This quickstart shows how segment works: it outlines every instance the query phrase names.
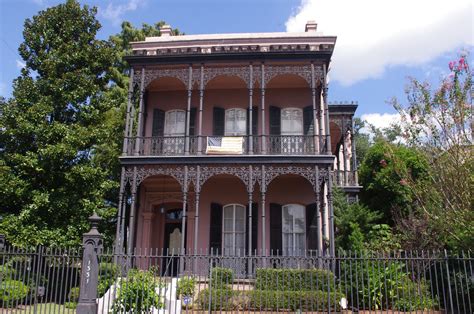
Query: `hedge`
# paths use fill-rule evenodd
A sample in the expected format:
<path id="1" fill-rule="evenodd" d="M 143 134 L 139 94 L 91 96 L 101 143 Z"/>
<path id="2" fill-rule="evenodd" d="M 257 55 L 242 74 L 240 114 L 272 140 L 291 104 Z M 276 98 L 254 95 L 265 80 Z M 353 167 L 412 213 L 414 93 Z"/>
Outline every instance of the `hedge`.
<path id="1" fill-rule="evenodd" d="M 241 296 L 243 291 L 236 291 L 229 288 L 223 289 L 212 289 L 211 304 L 211 310 L 221 310 L 225 311 L 234 310 L 246 307 L 246 302 L 242 302 Z M 198 295 L 196 302 L 200 309 L 205 310 L 209 309 L 209 289 L 203 289 Z"/>
<path id="2" fill-rule="evenodd" d="M 260 310 L 289 310 L 294 311 L 298 310 L 307 311 L 317 311 L 340 310 L 339 302 L 344 295 L 341 293 L 336 292 L 312 291 L 281 291 L 259 290 L 254 290 L 245 292 L 249 297 L 249 308 Z"/>
<path id="3" fill-rule="evenodd" d="M 210 309 L 214 311 L 220 310 L 222 311 L 245 310 L 289 310 L 294 311 L 299 309 L 306 311 L 316 311 L 339 310 L 339 302 L 344 294 L 333 292 L 328 293 L 321 291 L 275 291 L 261 290 L 239 291 L 228 289 L 212 289 L 212 295 Z M 199 294 L 195 304 L 197 304 L 201 310 L 209 310 L 209 289 L 204 289 Z M 328 307 L 328 295 L 330 304 Z"/>
<path id="4" fill-rule="evenodd" d="M 212 281 L 211 279 L 211 284 L 213 289 L 223 289 L 227 288 L 229 284 L 232 284 L 234 277 L 233 270 L 228 268 L 218 267 L 216 267 L 212 269 L 211 275 Z"/>
<path id="5" fill-rule="evenodd" d="M 258 290 L 283 291 L 314 291 L 319 290 L 324 291 L 328 291 L 328 286 L 330 291 L 335 291 L 335 278 L 332 272 L 320 269 L 279 269 L 264 268 L 256 270 L 256 276 L 255 289 Z"/>

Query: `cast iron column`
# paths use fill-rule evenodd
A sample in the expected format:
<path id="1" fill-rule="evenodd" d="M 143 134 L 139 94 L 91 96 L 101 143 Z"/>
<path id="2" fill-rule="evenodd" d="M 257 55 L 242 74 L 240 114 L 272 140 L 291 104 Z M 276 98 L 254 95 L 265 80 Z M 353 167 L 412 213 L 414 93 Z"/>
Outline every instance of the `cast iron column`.
<path id="1" fill-rule="evenodd" d="M 200 183 L 200 167 L 198 164 L 196 172 L 195 197 L 195 210 L 194 231 L 194 254 L 196 254 L 197 250 L 198 242 L 198 238 L 199 218 L 199 210 L 200 192 L 201 188 Z"/>
<path id="2" fill-rule="evenodd" d="M 192 65 L 189 65 L 188 77 L 187 96 L 187 105 L 186 118 L 185 139 L 185 155 L 189 155 L 190 141 L 190 137 L 189 139 L 190 133 L 190 117 L 191 107 L 192 87 Z"/>
<path id="3" fill-rule="evenodd" d="M 131 113 L 132 102 L 133 92 L 133 85 L 134 71 L 133 66 L 130 71 L 130 75 L 129 82 L 127 103 L 126 116 L 126 123 L 124 133 L 124 139 L 123 146 L 122 155 L 127 155 L 129 151 L 128 152 L 129 134 L 130 125 Z"/>
<path id="4" fill-rule="evenodd" d="M 265 67 L 263 62 L 262 61 L 261 68 L 261 131 L 262 138 L 261 145 L 262 154 L 266 154 L 266 146 L 267 138 L 265 126 Z"/>
<path id="5" fill-rule="evenodd" d="M 332 179 L 329 170 L 330 170 L 328 167 L 328 176 L 327 197 L 328 201 L 329 221 L 329 228 L 330 254 L 333 258 L 335 255 L 335 245 L 334 232 L 334 214 L 332 198 Z"/>
<path id="6" fill-rule="evenodd" d="M 248 85 L 249 91 L 249 118 L 248 116 L 249 122 L 249 132 L 248 137 L 249 141 L 248 145 L 249 149 L 249 154 L 253 154 L 254 149 L 253 146 L 253 66 L 251 63 L 249 66 L 249 81 Z"/>
<path id="7" fill-rule="evenodd" d="M 198 121 L 199 119 L 198 139 L 198 155 L 202 155 L 202 121 L 203 107 L 204 87 L 204 64 L 201 64 L 200 71 L 200 79 L 199 100 L 199 114 Z"/>
<path id="8" fill-rule="evenodd" d="M 184 166 L 184 181 L 182 189 L 183 189 L 183 209 L 182 222 L 181 243 L 181 249 L 180 256 L 181 254 L 180 265 L 180 273 L 183 273 L 184 269 L 184 258 L 186 243 L 185 239 L 186 229 L 187 207 L 188 182 L 188 166 Z"/>
<path id="9" fill-rule="evenodd" d="M 137 157 L 140 153 L 141 142 L 142 136 L 142 125 L 144 118 L 144 99 L 143 101 L 144 93 L 144 84 L 145 70 L 146 69 L 142 68 L 141 73 L 140 94 L 139 106 L 138 117 L 138 121 L 136 133 L 135 150 L 135 154 Z"/>
<path id="10" fill-rule="evenodd" d="M 320 193 L 321 187 L 320 183 L 319 168 L 318 166 L 315 166 L 315 173 L 316 181 L 315 179 L 316 185 L 315 187 L 316 205 L 317 227 L 318 231 L 318 237 L 317 246 L 318 256 L 320 256 L 322 251 L 322 242 L 323 236 L 321 226 L 321 206 L 322 208 Z"/>
<path id="11" fill-rule="evenodd" d="M 265 198 L 266 191 L 265 174 L 265 167 L 263 164 L 261 170 L 262 171 L 261 176 L 261 184 L 260 189 L 261 187 L 261 203 L 262 211 L 261 215 L 262 219 L 262 243 L 261 247 L 264 255 L 266 255 L 266 220 L 265 215 L 266 211 Z"/>
<path id="12" fill-rule="evenodd" d="M 137 191 L 137 184 L 136 180 L 137 174 L 137 168 L 138 167 L 134 166 L 133 177 L 131 189 L 131 204 L 129 222 L 129 232 L 127 244 L 127 251 L 128 255 L 132 255 L 134 246 L 135 226 L 136 203 Z"/>
<path id="13" fill-rule="evenodd" d="M 317 117 L 316 96 L 316 92 L 315 71 L 314 64 L 315 63 L 311 62 L 311 91 L 312 95 L 313 117 L 313 128 L 314 154 L 316 154 L 320 153 L 319 148 L 319 138 L 317 128 Z"/>
<path id="14" fill-rule="evenodd" d="M 326 79 L 327 77 L 326 65 L 323 65 L 324 79 L 323 95 L 324 107 L 325 115 L 324 113 L 325 121 L 325 131 L 327 146 L 327 151 L 329 155 L 332 154 L 331 144 L 330 135 L 329 114 L 327 97 L 328 95 L 328 91 Z"/>
<path id="15" fill-rule="evenodd" d="M 122 246 L 123 242 L 121 231 L 122 216 L 126 214 L 124 212 L 125 206 L 123 205 L 127 202 L 124 201 L 125 183 L 125 169 L 122 165 L 121 170 L 121 176 L 119 194 L 118 208 L 117 217 L 117 221 L 115 242 L 115 253 L 121 253 L 123 248 Z"/>

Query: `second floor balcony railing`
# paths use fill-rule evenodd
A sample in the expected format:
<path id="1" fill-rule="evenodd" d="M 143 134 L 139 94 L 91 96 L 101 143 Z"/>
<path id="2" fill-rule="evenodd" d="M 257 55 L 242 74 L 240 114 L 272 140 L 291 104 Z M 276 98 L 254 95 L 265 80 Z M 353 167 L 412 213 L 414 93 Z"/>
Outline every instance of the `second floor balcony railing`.
<path id="1" fill-rule="evenodd" d="M 332 173 L 333 178 L 332 179 L 333 183 L 334 183 L 338 186 L 354 186 L 358 185 L 358 181 L 356 171 L 350 170 L 345 170 L 347 171 L 341 170 L 334 170 Z"/>
<path id="2" fill-rule="evenodd" d="M 329 136 L 297 135 L 258 135 L 254 136 L 174 136 L 140 137 L 130 137 L 125 139 L 126 143 L 126 148 L 123 155 L 130 156 L 173 156 L 196 155 L 324 155 L 329 154 L 327 147 Z"/>

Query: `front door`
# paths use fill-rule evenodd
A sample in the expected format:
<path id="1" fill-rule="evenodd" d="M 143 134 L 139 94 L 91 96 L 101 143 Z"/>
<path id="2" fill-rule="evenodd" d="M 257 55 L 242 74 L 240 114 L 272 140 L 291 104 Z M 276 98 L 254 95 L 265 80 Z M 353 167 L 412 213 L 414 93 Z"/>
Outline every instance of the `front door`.
<path id="1" fill-rule="evenodd" d="M 178 272 L 179 266 L 179 259 L 177 256 L 180 254 L 181 246 L 182 230 L 181 223 L 174 223 L 176 222 L 169 223 L 169 222 L 165 224 L 164 245 L 164 253 L 166 257 L 164 258 L 162 266 L 162 274 L 165 276 L 176 276 Z"/>

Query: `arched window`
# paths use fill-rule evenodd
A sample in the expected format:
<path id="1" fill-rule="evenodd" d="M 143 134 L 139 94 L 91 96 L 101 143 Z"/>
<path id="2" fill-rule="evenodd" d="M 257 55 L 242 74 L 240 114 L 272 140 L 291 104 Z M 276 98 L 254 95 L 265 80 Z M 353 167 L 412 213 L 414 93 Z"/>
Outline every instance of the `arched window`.
<path id="1" fill-rule="evenodd" d="M 235 204 L 230 204 L 223 207 L 223 229 L 222 246 L 224 255 L 245 255 L 245 234 L 246 230 L 245 215 L 245 209 L 246 209 L 243 205 Z"/>
<path id="2" fill-rule="evenodd" d="M 281 135 L 303 135 L 303 114 L 302 109 L 298 108 L 285 108 L 281 110 Z"/>
<path id="3" fill-rule="evenodd" d="M 305 231 L 306 227 L 305 222 L 305 207 L 301 205 L 295 204 L 287 204 L 282 207 L 282 243 L 283 255 L 303 255 L 305 248 Z"/>
<path id="4" fill-rule="evenodd" d="M 246 135 L 247 131 L 247 110 L 240 108 L 233 108 L 225 110 L 225 136 L 233 136 Z"/>
<path id="5" fill-rule="evenodd" d="M 164 135 L 167 136 L 184 136 L 185 134 L 185 120 L 186 120 L 185 116 L 185 111 L 183 110 L 169 110 L 171 111 L 166 111 L 165 116 L 165 120 Z"/>

